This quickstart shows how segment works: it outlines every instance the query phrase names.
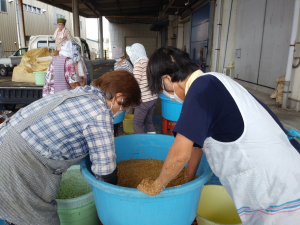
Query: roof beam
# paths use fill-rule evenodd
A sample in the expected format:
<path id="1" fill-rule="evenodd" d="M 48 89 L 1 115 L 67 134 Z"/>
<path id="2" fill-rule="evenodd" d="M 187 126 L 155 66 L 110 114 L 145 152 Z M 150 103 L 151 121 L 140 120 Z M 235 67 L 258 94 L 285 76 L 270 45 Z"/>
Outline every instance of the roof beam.
<path id="1" fill-rule="evenodd" d="M 156 11 L 155 9 L 144 8 L 142 9 L 138 12 L 135 11 L 137 10 L 128 9 L 130 10 L 122 10 L 122 15 L 124 16 L 131 15 L 133 14 L 137 16 L 144 15 L 150 15 L 155 17 L 156 18 L 157 18 Z M 102 15 L 105 16 L 113 16 L 118 15 L 120 16 L 119 12 L 116 10 L 114 11 L 104 11 Z"/>
<path id="2" fill-rule="evenodd" d="M 48 0 L 38 0 L 41 2 L 57 7 L 63 9 L 67 11 L 72 12 L 72 8 L 62 4 L 58 4 L 53 2 L 54 1 Z M 79 15 L 85 17 L 89 17 L 89 15 L 82 12 L 80 12 Z"/>
<path id="3" fill-rule="evenodd" d="M 172 8 L 178 8 L 176 9 L 181 8 L 185 8 L 185 6 L 170 6 L 169 9 Z"/>
<path id="4" fill-rule="evenodd" d="M 83 2 L 87 8 L 88 8 L 98 17 L 100 17 L 101 13 L 100 14 L 99 10 L 97 10 L 91 2 L 87 0 L 81 0 L 81 2 Z"/>
<path id="5" fill-rule="evenodd" d="M 121 7 L 122 13 L 123 15 L 124 13 L 124 11 L 129 10 L 135 10 L 135 12 L 139 12 L 136 10 L 138 10 L 138 6 L 137 5 L 135 6 Z M 111 7 L 109 8 L 102 8 L 101 12 L 102 11 L 103 12 L 114 11 L 118 11 L 118 8 L 116 7 Z M 152 10 L 158 11 L 158 7 L 154 6 L 149 7 L 145 6 L 141 6 L 143 7 L 140 7 L 140 10 L 148 9 L 150 8 Z M 103 14 L 105 14 L 104 12 Z"/>
<path id="6" fill-rule="evenodd" d="M 171 7 L 169 6 L 173 6 L 172 5 L 175 1 L 176 0 L 171 0 L 168 5 L 167 5 L 163 11 L 164 13 Z"/>
<path id="7" fill-rule="evenodd" d="M 71 4 L 72 2 L 72 0 L 48 0 L 54 4 L 62 4 L 67 3 Z"/>
<path id="8" fill-rule="evenodd" d="M 119 12 L 121 15 L 121 10 L 119 5 L 118 0 L 115 0 L 116 4 L 117 8 L 118 6 Z"/>
<path id="9" fill-rule="evenodd" d="M 133 19 L 155 19 L 156 17 L 151 15 L 139 16 L 129 16 L 131 15 L 126 16 L 120 15 L 109 15 L 111 16 L 106 16 L 106 18 L 118 18 Z"/>
<path id="10" fill-rule="evenodd" d="M 103 9 L 109 8 L 113 8 L 120 7 L 122 9 L 128 7 L 133 7 L 138 8 L 139 6 L 137 3 L 138 2 L 130 2 L 124 3 L 126 2 L 121 2 L 117 5 L 114 3 L 101 3 L 95 4 L 95 7 Z M 151 7 L 153 6 L 158 7 L 161 5 L 157 3 L 152 1 L 146 1 L 148 2 L 143 2 L 140 4 L 140 8 L 141 7 Z"/>

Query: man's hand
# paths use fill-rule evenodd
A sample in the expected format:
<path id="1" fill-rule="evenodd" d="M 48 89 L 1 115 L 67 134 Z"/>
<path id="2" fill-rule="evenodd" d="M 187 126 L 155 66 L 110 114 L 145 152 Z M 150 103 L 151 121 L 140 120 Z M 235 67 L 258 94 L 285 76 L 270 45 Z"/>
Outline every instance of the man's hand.
<path id="1" fill-rule="evenodd" d="M 137 187 L 140 191 L 150 196 L 154 196 L 160 194 L 161 192 L 164 188 L 157 180 L 155 181 L 152 180 L 148 178 L 144 179 L 143 180 Z"/>

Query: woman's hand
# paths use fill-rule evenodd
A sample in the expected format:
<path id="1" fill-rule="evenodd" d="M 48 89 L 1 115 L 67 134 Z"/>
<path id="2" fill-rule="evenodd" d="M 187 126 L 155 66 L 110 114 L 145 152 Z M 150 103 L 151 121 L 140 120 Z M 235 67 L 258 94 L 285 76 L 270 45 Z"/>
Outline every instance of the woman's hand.
<path id="1" fill-rule="evenodd" d="M 140 191 L 150 196 L 154 196 L 160 194 L 161 192 L 164 188 L 164 186 L 160 184 L 157 180 L 155 181 L 152 180 L 148 178 L 144 179 L 143 180 L 137 187 Z"/>
<path id="2" fill-rule="evenodd" d="M 178 133 L 169 151 L 159 176 L 154 182 L 150 179 L 145 179 L 139 184 L 137 188 L 142 192 L 148 195 L 153 196 L 158 195 L 167 185 L 171 180 L 175 178 L 184 167 L 186 163 L 190 160 L 191 154 L 192 154 L 193 142 L 182 135 Z"/>
<path id="3" fill-rule="evenodd" d="M 81 86 L 84 87 L 86 82 L 86 78 L 82 78 L 82 82 Z"/>
<path id="4" fill-rule="evenodd" d="M 189 162 L 188 160 L 187 173 L 185 179 L 185 183 L 189 182 L 195 179 L 196 172 L 200 163 L 202 157 L 203 151 L 202 149 L 197 147 L 193 147 L 191 155 Z"/>
<path id="5" fill-rule="evenodd" d="M 73 88 L 73 89 L 81 85 L 80 84 L 79 82 L 74 82 L 76 83 L 70 83 L 71 88 Z"/>

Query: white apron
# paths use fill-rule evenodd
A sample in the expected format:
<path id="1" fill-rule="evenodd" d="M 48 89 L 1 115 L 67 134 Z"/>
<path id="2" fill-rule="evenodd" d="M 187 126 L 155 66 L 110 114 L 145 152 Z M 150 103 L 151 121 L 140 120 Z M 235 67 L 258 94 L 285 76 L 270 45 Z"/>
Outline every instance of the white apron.
<path id="1" fill-rule="evenodd" d="M 206 139 L 203 148 L 212 171 L 219 177 L 222 184 L 227 190 L 234 202 L 239 215 L 244 225 L 300 225 L 300 155 L 290 143 L 286 135 L 270 115 L 251 95 L 248 91 L 230 78 L 222 74 L 216 73 L 208 73 L 200 76 L 212 75 L 219 79 L 224 85 L 235 101 L 241 113 L 244 123 L 244 131 L 242 135 L 238 140 L 228 143 L 219 142 L 210 137 Z"/>

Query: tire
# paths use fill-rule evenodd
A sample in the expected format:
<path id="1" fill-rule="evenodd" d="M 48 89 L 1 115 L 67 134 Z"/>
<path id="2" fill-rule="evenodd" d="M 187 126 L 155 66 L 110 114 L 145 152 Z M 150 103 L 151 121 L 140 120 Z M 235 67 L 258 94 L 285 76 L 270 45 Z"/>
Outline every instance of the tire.
<path id="1" fill-rule="evenodd" d="M 0 75 L 3 76 L 7 76 L 8 75 L 8 71 L 6 67 L 2 66 L 0 68 Z"/>

